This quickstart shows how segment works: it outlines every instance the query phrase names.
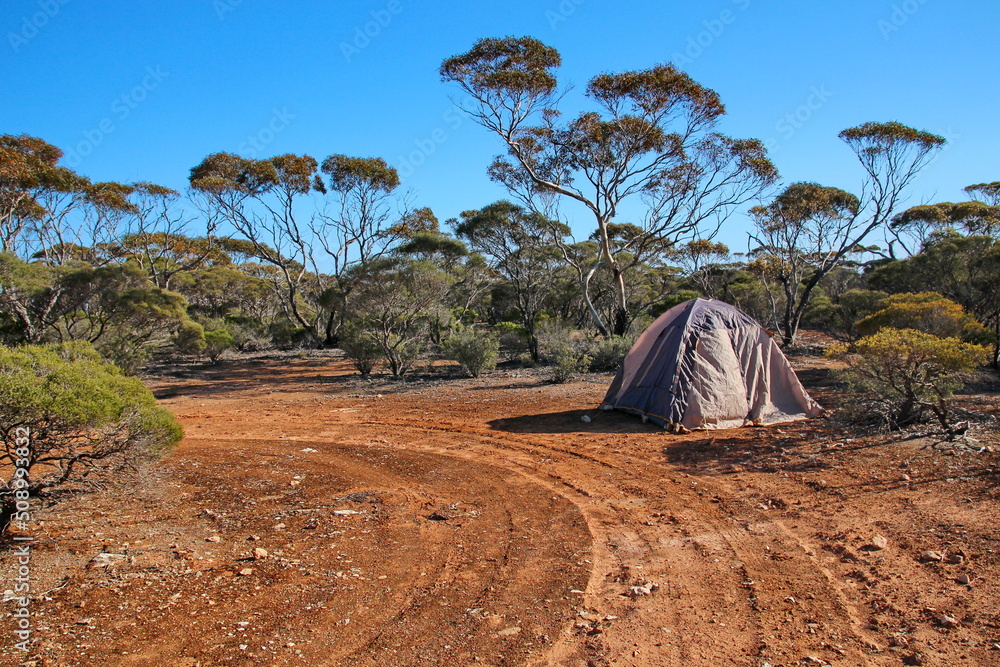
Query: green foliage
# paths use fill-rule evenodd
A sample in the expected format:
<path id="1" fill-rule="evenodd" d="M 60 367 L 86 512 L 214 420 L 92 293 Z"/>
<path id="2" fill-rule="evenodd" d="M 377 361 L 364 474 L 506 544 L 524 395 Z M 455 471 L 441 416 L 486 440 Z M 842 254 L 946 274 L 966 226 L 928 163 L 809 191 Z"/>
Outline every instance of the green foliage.
<path id="1" fill-rule="evenodd" d="M 190 320 L 186 320 L 180 327 L 174 337 L 174 345 L 176 350 L 181 354 L 198 355 L 205 351 L 208 337 L 202 325 Z"/>
<path id="2" fill-rule="evenodd" d="M 877 418 L 893 429 L 920 422 L 932 415 L 937 418 L 944 428 L 950 431 L 951 401 L 954 392 L 963 386 L 969 374 L 987 359 L 988 351 L 985 347 L 966 343 L 955 337 L 943 338 L 917 330 L 885 328 L 848 346 L 840 343 L 826 352 L 830 358 L 845 361 L 848 367 L 837 374 L 853 391 L 849 412 Z"/>
<path id="3" fill-rule="evenodd" d="M 350 323 L 340 330 L 339 345 L 347 357 L 362 376 L 369 376 L 383 356 L 383 350 L 374 334 Z"/>
<path id="4" fill-rule="evenodd" d="M 478 332 L 471 328 L 467 328 L 459 331 L 444 341 L 442 347 L 447 358 L 457 361 L 466 373 L 473 377 L 479 377 L 482 373 L 495 370 L 501 342 L 497 336 L 484 332 Z"/>
<path id="5" fill-rule="evenodd" d="M 591 357 L 590 370 L 594 372 L 614 372 L 618 370 L 635 341 L 632 336 L 611 336 L 597 341 L 590 353 Z"/>
<path id="6" fill-rule="evenodd" d="M 544 362 L 551 366 L 553 383 L 563 383 L 589 371 L 593 359 L 590 353 L 593 342 L 586 332 L 573 330 L 557 322 L 547 321 L 540 324 L 538 333 L 541 357 Z"/>
<path id="7" fill-rule="evenodd" d="M 866 318 L 881 310 L 888 294 L 875 290 L 853 289 L 846 291 L 837 302 L 825 296 L 815 298 L 807 314 L 808 324 L 826 331 L 839 338 L 851 341 L 860 337 L 856 326 L 857 322 Z"/>
<path id="8" fill-rule="evenodd" d="M 204 352 L 209 357 L 213 364 L 217 363 L 224 352 L 234 347 L 235 343 L 235 338 L 227 329 L 218 329 L 216 330 L 208 331 L 204 333 Z"/>
<path id="9" fill-rule="evenodd" d="M 479 39 L 468 53 L 446 59 L 439 70 L 443 80 L 457 82 L 465 89 L 485 94 L 492 90 L 511 95 L 545 95 L 555 91 L 557 82 L 553 71 L 561 65 L 561 57 L 556 50 L 531 37 L 503 37 Z"/>
<path id="10" fill-rule="evenodd" d="M 440 314 L 443 300 L 452 282 L 452 277 L 431 262 L 414 260 L 403 257 L 386 257 L 360 266 L 350 274 L 357 287 L 351 294 L 349 320 L 372 336 L 378 343 L 393 375 L 399 378 L 406 373 L 425 348 L 429 324 Z"/>
<path id="11" fill-rule="evenodd" d="M 664 298 L 658 303 L 654 307 L 650 308 L 649 314 L 654 318 L 658 317 L 673 307 L 681 303 L 701 297 L 702 294 L 693 290 L 676 290 Z"/>
<path id="12" fill-rule="evenodd" d="M 0 347 L 0 436 L 3 440 L 0 467 L 13 468 L 15 461 L 28 469 L 28 489 L 33 495 L 45 489 L 80 480 L 85 476 L 112 472 L 116 465 L 133 465 L 141 460 L 161 455 L 181 439 L 183 432 L 170 413 L 159 406 L 150 391 L 137 379 L 125 376 L 118 368 L 104 361 L 89 344 L 73 343 L 63 346 L 31 346 L 16 348 Z M 0 490 L 0 510 L 9 510 L 14 498 L 12 478 Z M 17 446 L 18 428 L 28 428 L 31 434 L 30 445 L 19 451 Z"/>
<path id="13" fill-rule="evenodd" d="M 970 315 L 965 312 L 961 305 L 934 292 L 924 292 L 915 294 L 896 294 L 886 297 L 880 310 L 860 320 L 857 324 L 857 330 L 862 335 L 869 335 L 886 328 L 905 329 L 912 329 L 940 337 L 956 337 L 975 342 L 985 342 L 989 340 L 989 335 L 985 328 Z"/>
<path id="14" fill-rule="evenodd" d="M 569 343 L 554 344 L 549 350 L 547 357 L 551 361 L 552 371 L 551 380 L 555 383 L 564 383 L 589 371 L 592 361 L 591 355 L 581 354 L 576 346 Z"/>
<path id="15" fill-rule="evenodd" d="M 507 321 L 498 322 L 494 327 L 494 332 L 499 335 L 500 348 L 505 351 L 510 358 L 516 358 L 529 351 L 529 335 L 524 326 L 515 322 Z"/>
<path id="16" fill-rule="evenodd" d="M 281 319 L 272 322 L 269 328 L 269 334 L 274 345 L 282 349 L 292 349 L 306 344 L 309 340 L 309 333 L 306 329 L 295 324 L 285 319 Z"/>

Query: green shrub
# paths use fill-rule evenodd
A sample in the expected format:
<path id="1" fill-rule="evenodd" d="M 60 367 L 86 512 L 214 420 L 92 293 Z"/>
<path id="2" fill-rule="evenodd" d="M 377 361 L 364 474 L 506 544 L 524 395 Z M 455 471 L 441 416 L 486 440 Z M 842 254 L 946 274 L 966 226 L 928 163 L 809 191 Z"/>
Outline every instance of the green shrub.
<path id="1" fill-rule="evenodd" d="M 148 363 L 152 355 L 151 350 L 147 347 L 137 345 L 134 339 L 124 336 L 110 337 L 98 344 L 97 348 L 103 357 L 119 368 L 128 375 L 134 375 Z"/>
<path id="2" fill-rule="evenodd" d="M 273 343 L 276 347 L 284 349 L 291 349 L 302 345 L 309 341 L 309 332 L 304 328 L 297 326 L 286 320 L 279 320 L 272 323 L 269 328 L 269 332 Z"/>
<path id="3" fill-rule="evenodd" d="M 906 293 L 890 295 L 884 301 L 880 310 L 860 320 L 857 324 L 859 334 L 867 336 L 885 328 L 910 329 L 930 334 L 939 337 L 958 337 L 970 342 L 982 343 L 989 341 L 989 332 L 974 318 L 965 312 L 961 305 L 934 292 Z"/>
<path id="4" fill-rule="evenodd" d="M 63 346 L 0 347 L 0 435 L 4 443 L 0 456 L 0 469 L 26 468 L 27 474 L 23 485 L 14 474 L 0 490 L 0 525 L 4 526 L 16 507 L 18 489 L 34 495 L 44 490 L 79 481 L 85 477 L 91 480 L 163 454 L 181 439 L 183 432 L 171 413 L 159 406 L 150 391 L 137 379 L 124 375 L 121 370 L 104 360 L 89 344 L 73 343 Z M 24 427 L 31 433 L 27 442 L 17 440 Z"/>
<path id="5" fill-rule="evenodd" d="M 872 290 L 851 289 L 843 293 L 836 302 L 828 297 L 820 296 L 813 299 L 806 314 L 806 324 L 823 330 L 843 340 L 853 341 L 860 337 L 855 324 L 882 309 L 888 294 L 884 292 Z"/>
<path id="6" fill-rule="evenodd" d="M 634 339 L 629 336 L 612 336 L 598 340 L 591 353 L 592 358 L 589 369 L 594 372 L 616 372 L 619 368 L 634 343 Z"/>
<path id="7" fill-rule="evenodd" d="M 537 334 L 539 342 L 541 360 L 552 367 L 552 381 L 558 383 L 566 382 L 576 376 L 588 372 L 592 361 L 591 351 L 594 346 L 593 340 L 588 332 L 571 329 L 558 321 L 546 321 L 539 325 Z"/>
<path id="8" fill-rule="evenodd" d="M 588 371 L 592 362 L 592 357 L 586 354 L 581 354 L 577 348 L 569 343 L 555 345 L 549 349 L 547 358 L 551 360 L 552 370 L 551 380 L 556 383 L 564 383 Z"/>
<path id="9" fill-rule="evenodd" d="M 183 323 L 174 336 L 174 346 L 176 350 L 182 354 L 199 355 L 206 349 L 206 335 L 204 327 L 200 324 L 194 321 L 188 320 Z"/>
<path id="10" fill-rule="evenodd" d="M 515 359 L 528 352 L 530 348 L 530 337 L 524 326 L 514 322 L 504 321 L 494 326 L 494 332 L 499 335 L 499 340 L 500 348 L 507 353 L 508 358 Z"/>
<path id="11" fill-rule="evenodd" d="M 351 325 L 345 325 L 340 332 L 339 345 L 356 370 L 363 376 L 369 376 L 383 356 L 383 350 L 377 339 L 369 332 L 359 327 Z"/>
<path id="12" fill-rule="evenodd" d="M 986 361 L 989 353 L 985 347 L 964 342 L 955 337 L 943 338 L 915 330 L 886 328 L 851 345 L 838 344 L 827 350 L 828 357 L 846 362 L 847 368 L 836 373 L 854 393 L 848 404 L 848 413 L 877 418 L 895 430 L 934 417 L 950 432 L 952 394 L 962 387 L 973 370 Z"/>
<path id="13" fill-rule="evenodd" d="M 235 338 L 227 329 L 219 329 L 205 332 L 204 339 L 205 344 L 204 349 L 205 354 L 209 357 L 213 364 L 217 363 L 222 354 L 227 350 L 231 349 L 235 344 Z"/>
<path id="14" fill-rule="evenodd" d="M 470 328 L 461 330 L 443 342 L 443 349 L 447 358 L 457 361 L 466 373 L 473 377 L 478 377 L 484 372 L 491 371 L 496 368 L 497 360 L 500 347 L 500 341 L 498 337 L 489 333 L 476 331 Z"/>

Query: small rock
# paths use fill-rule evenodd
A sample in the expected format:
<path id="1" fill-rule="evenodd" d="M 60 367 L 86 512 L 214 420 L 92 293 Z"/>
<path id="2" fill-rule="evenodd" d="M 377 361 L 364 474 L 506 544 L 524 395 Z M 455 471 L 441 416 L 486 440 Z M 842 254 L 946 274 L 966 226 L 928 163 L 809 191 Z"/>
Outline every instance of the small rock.
<path id="1" fill-rule="evenodd" d="M 898 633 L 891 636 L 889 640 L 889 645 L 892 647 L 907 647 L 909 644 L 909 639 L 904 635 Z"/>
<path id="2" fill-rule="evenodd" d="M 258 547 L 253 550 L 253 558 L 257 560 L 262 560 L 267 558 L 269 554 L 267 550 L 259 547 Z"/>
<path id="3" fill-rule="evenodd" d="M 247 537 L 247 541 L 260 541 L 260 537 L 256 535 L 251 535 Z"/>
<path id="4" fill-rule="evenodd" d="M 241 576 L 248 576 L 252 575 L 254 571 L 253 570 L 252 568 L 245 568 L 240 570 L 238 574 Z"/>
<path id="5" fill-rule="evenodd" d="M 207 538 L 206 537 L 206 542 L 217 543 L 221 542 L 222 541 L 222 537 L 218 535 L 214 535 Z"/>
<path id="6" fill-rule="evenodd" d="M 445 521 L 449 519 L 447 515 L 437 512 L 435 512 L 430 515 L 427 518 L 432 521 Z"/>
<path id="7" fill-rule="evenodd" d="M 912 478 L 907 474 L 903 474 L 901 478 L 903 482 L 904 481 L 907 482 L 911 481 Z"/>
<path id="8" fill-rule="evenodd" d="M 971 584 L 972 578 L 967 574 L 963 574 L 956 578 L 956 582 L 962 585 L 966 585 L 967 586 Z"/>
<path id="9" fill-rule="evenodd" d="M 801 659 L 804 663 L 814 665 L 822 665 L 826 664 L 824 661 L 814 656 L 805 656 Z"/>
<path id="10" fill-rule="evenodd" d="M 278 531 L 284 530 L 287 526 L 283 523 L 279 523 L 274 526 L 273 530 Z"/>
<path id="11" fill-rule="evenodd" d="M 625 594 L 627 597 L 635 598 L 643 596 L 647 596 L 651 594 L 651 589 L 645 586 L 631 586 Z"/>
<path id="12" fill-rule="evenodd" d="M 511 636 L 521 633 L 521 627 L 509 627 L 501 630 L 496 634 L 499 636 Z"/>
<path id="13" fill-rule="evenodd" d="M 586 415 L 581 416 L 581 421 L 585 423 L 591 423 L 592 420 L 590 416 Z"/>
<path id="14" fill-rule="evenodd" d="M 964 555 L 957 553 L 952 553 L 954 554 L 949 554 L 945 560 L 946 563 L 951 564 L 962 564 L 965 560 Z"/>
<path id="15" fill-rule="evenodd" d="M 89 626 L 93 622 L 93 618 L 84 618 L 76 621 L 77 626 L 78 625 L 85 625 Z"/>
<path id="16" fill-rule="evenodd" d="M 903 657 L 903 664 L 908 666 L 919 667 L 925 664 L 924 661 L 923 655 L 919 653 L 913 653 L 909 655 Z"/>
<path id="17" fill-rule="evenodd" d="M 931 562 L 939 562 L 943 560 L 944 556 L 940 551 L 926 551 L 922 553 L 919 560 L 924 563 Z"/>
<path id="18" fill-rule="evenodd" d="M 346 509 L 339 510 L 334 510 L 333 513 L 336 516 L 348 516 L 353 515 L 360 514 L 360 512 L 354 510 Z"/>
<path id="19" fill-rule="evenodd" d="M 943 627 L 948 628 L 954 628 L 959 626 L 960 624 L 959 620 L 955 618 L 945 614 L 943 614 L 937 619 L 939 624 Z"/>
<path id="20" fill-rule="evenodd" d="M 861 548 L 866 551 L 879 551 L 885 549 L 888 544 L 888 539 L 880 534 L 876 534 L 868 544 Z"/>
<path id="21" fill-rule="evenodd" d="M 124 554 L 100 553 L 90 561 L 89 568 L 103 568 L 120 563 L 127 558 Z"/>

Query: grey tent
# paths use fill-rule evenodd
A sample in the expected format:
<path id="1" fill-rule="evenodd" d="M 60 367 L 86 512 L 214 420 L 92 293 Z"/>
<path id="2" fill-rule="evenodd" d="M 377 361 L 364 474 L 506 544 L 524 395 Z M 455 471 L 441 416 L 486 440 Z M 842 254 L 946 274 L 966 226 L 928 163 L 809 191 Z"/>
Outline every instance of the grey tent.
<path id="1" fill-rule="evenodd" d="M 715 300 L 700 298 L 679 304 L 660 316 L 638 339 L 626 357 L 604 400 L 604 410 L 618 409 L 639 415 L 662 426 L 676 430 L 729 428 L 747 425 L 764 425 L 807 418 L 821 413 L 822 409 L 807 393 L 775 341 L 755 320 L 734 306 Z"/>

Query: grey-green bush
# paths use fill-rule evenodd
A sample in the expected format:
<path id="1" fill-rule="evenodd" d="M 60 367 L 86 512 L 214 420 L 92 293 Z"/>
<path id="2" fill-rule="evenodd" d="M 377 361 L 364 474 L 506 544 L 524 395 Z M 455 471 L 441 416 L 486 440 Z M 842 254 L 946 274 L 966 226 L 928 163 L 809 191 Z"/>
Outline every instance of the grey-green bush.
<path id="1" fill-rule="evenodd" d="M 121 469 L 161 455 L 181 439 L 183 432 L 171 413 L 158 405 L 152 394 L 138 379 L 124 375 L 120 369 L 104 360 L 89 344 L 77 342 L 62 346 L 0 347 L 0 469 L 11 471 L 11 477 L 0 485 L 0 529 L 5 529 L 10 518 L 21 511 L 18 502 L 47 489 L 82 480 L 98 480 Z"/>
<path id="2" fill-rule="evenodd" d="M 369 376 L 383 356 L 383 350 L 377 339 L 370 333 L 359 327 L 349 325 L 342 328 L 339 338 L 339 345 L 356 370 L 363 376 Z"/>
<path id="3" fill-rule="evenodd" d="M 500 347 L 499 337 L 486 332 L 478 332 L 470 328 L 461 330 L 454 335 L 444 341 L 442 346 L 446 357 L 458 362 L 466 373 L 473 377 L 478 377 L 484 372 L 495 370 Z"/>
<path id="4" fill-rule="evenodd" d="M 594 372 L 614 372 L 618 370 L 634 342 L 633 338 L 629 336 L 610 336 L 597 341 L 590 354 L 592 358 L 589 369 Z"/>

